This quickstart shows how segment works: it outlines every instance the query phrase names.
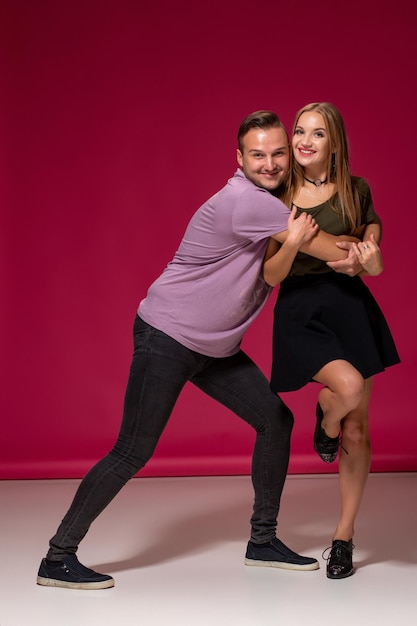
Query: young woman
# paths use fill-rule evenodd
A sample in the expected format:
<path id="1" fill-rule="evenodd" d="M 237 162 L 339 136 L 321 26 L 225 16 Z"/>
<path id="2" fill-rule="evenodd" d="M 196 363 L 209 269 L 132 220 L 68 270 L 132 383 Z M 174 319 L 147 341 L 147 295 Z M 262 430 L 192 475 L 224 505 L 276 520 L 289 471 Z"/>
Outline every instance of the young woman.
<path id="1" fill-rule="evenodd" d="M 327 576 L 334 579 L 345 578 L 353 573 L 352 559 L 354 524 L 369 471 L 371 456 L 368 422 L 368 411 L 373 375 L 400 361 L 391 334 L 381 311 L 369 290 L 358 275 L 354 277 L 334 271 L 338 264 L 328 264 L 302 253 L 297 253 L 288 277 L 282 282 L 274 312 L 273 355 L 271 386 L 275 392 L 298 390 L 312 380 L 321 384 L 316 412 L 316 425 L 314 435 L 314 448 L 326 463 L 336 460 L 339 451 L 339 479 L 342 505 L 340 518 L 336 527 L 327 563 Z M 353 243 L 351 252 L 360 262 L 361 274 L 378 275 L 383 269 L 380 251 L 381 223 L 374 211 L 369 187 L 364 179 L 351 176 L 349 165 L 347 141 L 344 123 L 339 111 L 331 103 L 313 103 L 302 108 L 296 116 L 292 139 L 293 163 L 285 201 L 300 213 L 305 212 L 313 218 L 322 230 L 335 235 L 347 234 L 358 238 L 358 243 Z M 271 242 L 264 262 L 264 278 L 270 284 L 274 286 L 281 275 L 279 255 L 275 255 L 278 243 Z"/>

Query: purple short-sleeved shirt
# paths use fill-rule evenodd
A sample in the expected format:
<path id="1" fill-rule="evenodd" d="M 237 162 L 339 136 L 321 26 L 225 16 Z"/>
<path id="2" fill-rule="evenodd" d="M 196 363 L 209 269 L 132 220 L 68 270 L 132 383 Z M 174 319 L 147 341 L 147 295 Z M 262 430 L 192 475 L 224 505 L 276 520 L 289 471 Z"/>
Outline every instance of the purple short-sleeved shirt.
<path id="1" fill-rule="evenodd" d="M 215 357 L 230 356 L 238 351 L 244 333 L 262 309 L 271 291 L 261 275 L 263 258 L 269 237 L 287 229 L 289 210 L 282 202 L 263 189 L 256 186 L 246 178 L 241 170 L 237 170 L 226 186 L 199 208 L 190 221 L 180 245 L 174 257 L 157 280 L 150 286 L 146 298 L 139 304 L 138 313 L 144 321 L 167 334 L 186 347 L 202 354 Z"/>

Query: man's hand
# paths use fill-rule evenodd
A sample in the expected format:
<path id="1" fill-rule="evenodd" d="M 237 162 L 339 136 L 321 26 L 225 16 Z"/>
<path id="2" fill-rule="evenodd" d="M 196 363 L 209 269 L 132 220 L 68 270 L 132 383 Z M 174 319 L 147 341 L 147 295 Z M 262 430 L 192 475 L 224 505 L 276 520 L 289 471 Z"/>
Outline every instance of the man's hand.
<path id="1" fill-rule="evenodd" d="M 373 233 L 371 233 L 370 238 L 363 242 L 341 241 L 335 243 L 338 247 L 348 251 L 348 257 L 344 260 L 327 262 L 328 266 L 337 272 L 346 274 L 352 276 L 358 275 L 359 273 L 377 276 L 383 271 L 383 263 L 380 249 Z"/>
<path id="2" fill-rule="evenodd" d="M 364 270 L 359 258 L 359 256 L 355 248 L 359 245 L 352 241 L 339 241 L 335 244 L 341 249 L 348 251 L 348 256 L 343 260 L 327 262 L 327 265 L 336 272 L 346 274 L 350 276 L 355 276 Z"/>

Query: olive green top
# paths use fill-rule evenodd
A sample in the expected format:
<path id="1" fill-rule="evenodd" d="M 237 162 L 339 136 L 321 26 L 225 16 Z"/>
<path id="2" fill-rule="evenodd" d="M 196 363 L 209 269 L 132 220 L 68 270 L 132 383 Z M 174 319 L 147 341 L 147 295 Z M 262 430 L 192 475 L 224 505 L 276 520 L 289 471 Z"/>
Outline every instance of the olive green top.
<path id="1" fill-rule="evenodd" d="M 333 235 L 338 235 L 349 234 L 349 229 L 343 220 L 341 213 L 337 210 L 338 204 L 338 192 L 332 198 L 317 206 L 305 209 L 297 206 L 297 216 L 302 212 L 309 214 L 315 219 L 321 230 Z M 334 271 L 326 265 L 326 262 L 303 253 L 299 252 L 296 257 L 292 266 L 289 276 L 298 276 L 308 274 L 316 274 Z M 370 188 L 368 184 L 364 179 L 356 177 L 352 177 L 352 183 L 357 189 L 359 194 L 361 209 L 361 224 L 365 225 L 370 223 L 377 217 L 374 211 Z"/>

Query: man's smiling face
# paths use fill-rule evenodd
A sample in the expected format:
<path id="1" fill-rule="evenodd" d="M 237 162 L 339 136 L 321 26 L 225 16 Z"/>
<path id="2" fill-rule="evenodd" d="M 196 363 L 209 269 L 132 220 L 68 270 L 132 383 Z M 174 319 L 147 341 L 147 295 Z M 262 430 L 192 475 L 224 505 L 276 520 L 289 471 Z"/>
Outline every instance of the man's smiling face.
<path id="1" fill-rule="evenodd" d="M 268 129 L 252 128 L 242 139 L 242 150 L 237 149 L 237 161 L 246 177 L 253 182 L 256 186 L 272 191 L 279 187 L 286 180 L 289 170 L 289 153 L 288 138 L 284 129 L 280 127 L 273 127 Z"/>

